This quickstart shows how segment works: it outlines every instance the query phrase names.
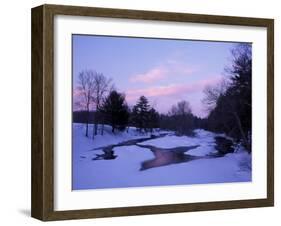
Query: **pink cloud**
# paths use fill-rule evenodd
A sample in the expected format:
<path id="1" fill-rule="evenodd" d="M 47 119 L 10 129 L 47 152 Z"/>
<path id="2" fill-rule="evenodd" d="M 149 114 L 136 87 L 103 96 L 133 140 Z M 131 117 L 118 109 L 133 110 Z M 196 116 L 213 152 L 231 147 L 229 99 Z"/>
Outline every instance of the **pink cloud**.
<path id="1" fill-rule="evenodd" d="M 139 96 L 143 95 L 149 97 L 163 97 L 168 96 L 179 97 L 184 94 L 197 92 L 202 91 L 205 86 L 217 84 L 221 79 L 221 78 L 222 77 L 218 76 L 213 77 L 213 78 L 185 84 L 174 84 L 163 86 L 155 86 L 142 89 L 127 90 L 126 95 L 127 93 L 127 100 L 130 101 L 136 100 Z"/>
<path id="2" fill-rule="evenodd" d="M 151 69 L 145 73 L 135 75 L 130 78 L 131 83 L 132 82 L 136 82 L 151 83 L 159 81 L 172 76 L 175 76 L 190 75 L 196 71 L 197 71 L 195 68 L 176 60 L 168 60 L 168 61 L 159 66 L 155 67 Z"/>
<path id="3" fill-rule="evenodd" d="M 143 74 L 139 74 L 132 77 L 130 79 L 131 82 L 140 82 L 149 83 L 160 80 L 166 77 L 167 73 L 167 70 L 165 68 L 161 67 L 156 67 Z"/>

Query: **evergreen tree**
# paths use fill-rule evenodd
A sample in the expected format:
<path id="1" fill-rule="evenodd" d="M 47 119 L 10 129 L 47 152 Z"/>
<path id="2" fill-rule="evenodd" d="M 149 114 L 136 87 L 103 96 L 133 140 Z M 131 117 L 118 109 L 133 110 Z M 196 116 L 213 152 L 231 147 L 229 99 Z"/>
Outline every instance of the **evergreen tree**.
<path id="1" fill-rule="evenodd" d="M 124 130 L 126 127 L 128 123 L 129 115 L 128 107 L 125 101 L 125 95 L 118 92 L 114 90 L 115 91 L 111 91 L 101 107 L 100 112 L 104 115 L 105 121 L 111 125 L 112 127 L 112 132 L 114 133 L 116 128 L 120 130 Z"/>
<path id="2" fill-rule="evenodd" d="M 145 96 L 141 96 L 137 102 L 137 104 L 133 107 L 132 114 L 132 124 L 138 128 L 141 132 L 144 128 L 144 131 L 146 131 L 148 127 L 149 116 L 150 106 L 149 106 L 147 98 Z"/>
<path id="3" fill-rule="evenodd" d="M 159 126 L 159 121 L 160 117 L 158 112 L 153 108 L 151 108 L 148 113 L 148 128 L 149 128 L 151 133 L 153 132 L 153 128 L 158 128 Z"/>
<path id="4" fill-rule="evenodd" d="M 224 91 L 219 93 L 215 99 L 215 107 L 211 111 L 208 117 L 208 129 L 219 132 L 223 132 L 239 141 L 241 141 L 246 148 L 251 152 L 251 140 L 252 104 L 251 93 L 252 87 L 252 59 L 251 44 L 238 44 L 232 51 L 232 62 L 225 71 L 230 75 L 229 83 Z M 207 94 L 210 100 L 210 92 Z"/>

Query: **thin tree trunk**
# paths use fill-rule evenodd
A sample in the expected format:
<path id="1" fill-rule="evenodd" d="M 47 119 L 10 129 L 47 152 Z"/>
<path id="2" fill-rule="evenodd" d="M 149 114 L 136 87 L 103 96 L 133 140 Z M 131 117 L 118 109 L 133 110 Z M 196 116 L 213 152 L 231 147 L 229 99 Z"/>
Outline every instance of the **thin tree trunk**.
<path id="1" fill-rule="evenodd" d="M 92 134 L 93 140 L 94 138 L 96 134 L 95 135 L 96 121 L 96 112 L 94 112 L 94 116 L 93 125 L 93 130 Z"/>
<path id="2" fill-rule="evenodd" d="M 88 137 L 88 121 L 86 124 L 86 132 L 85 136 Z"/>
<path id="3" fill-rule="evenodd" d="M 233 112 L 233 114 L 237 122 L 238 128 L 240 132 L 243 142 L 249 152 L 250 152 L 250 148 L 248 140 L 246 137 L 242 127 L 241 121 L 237 113 L 235 112 Z"/>
<path id="4" fill-rule="evenodd" d="M 94 128 L 94 132 L 96 136 L 97 134 L 98 126 L 98 122 L 96 122 Z"/>
<path id="5" fill-rule="evenodd" d="M 89 125 L 88 127 L 89 121 L 89 109 L 87 109 L 86 123 L 86 134 L 85 134 L 87 138 L 88 136 L 88 129 Z"/>
<path id="6" fill-rule="evenodd" d="M 98 123 L 94 122 L 93 127 L 93 140 L 94 138 L 97 134 L 97 124 Z"/>
<path id="7" fill-rule="evenodd" d="M 93 140 L 95 135 L 96 137 L 97 134 L 98 126 L 97 122 L 98 124 L 97 116 L 98 118 L 97 114 L 98 116 L 97 110 L 94 114 L 94 118 L 93 133 Z"/>
<path id="8" fill-rule="evenodd" d="M 98 123 L 99 119 L 98 121 L 99 115 L 99 102 L 98 102 L 96 107 L 95 118 L 94 116 L 95 122 L 94 131 L 94 135 L 97 135 L 98 127 Z"/>
<path id="9" fill-rule="evenodd" d="M 102 126 L 101 135 L 105 134 L 104 133 L 104 123 L 102 123 Z"/>

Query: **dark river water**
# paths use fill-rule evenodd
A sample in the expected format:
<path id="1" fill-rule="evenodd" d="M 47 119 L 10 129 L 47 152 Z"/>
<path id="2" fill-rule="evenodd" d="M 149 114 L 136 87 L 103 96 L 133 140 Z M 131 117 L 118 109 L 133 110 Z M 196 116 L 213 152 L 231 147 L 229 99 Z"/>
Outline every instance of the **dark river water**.
<path id="1" fill-rule="evenodd" d="M 199 145 L 193 146 L 185 146 L 168 149 L 159 148 L 151 146 L 142 145 L 138 145 L 138 146 L 146 148 L 148 148 L 152 151 L 154 155 L 154 159 L 149 160 L 142 162 L 140 170 L 146 170 L 154 167 L 158 167 L 173 164 L 179 163 L 186 162 L 197 159 L 202 158 L 202 157 L 195 156 L 189 155 L 185 153 L 189 150 L 199 147 Z"/>
<path id="2" fill-rule="evenodd" d="M 146 170 L 151 168 L 164 166 L 167 165 L 174 164 L 191 161 L 193 160 L 205 158 L 209 158 L 212 156 L 197 156 L 189 155 L 188 152 L 189 150 L 194 149 L 201 145 L 187 146 L 181 146 L 173 148 L 161 148 L 150 145 L 144 145 L 139 143 L 149 140 L 158 138 L 166 136 L 168 134 L 161 134 L 161 135 L 148 138 L 143 138 L 135 139 L 123 142 L 118 144 L 101 147 L 92 150 L 101 150 L 105 153 L 101 154 L 97 154 L 92 160 L 111 160 L 119 157 L 115 154 L 113 149 L 116 147 L 128 146 L 135 145 L 140 147 L 149 149 L 154 155 L 154 159 L 147 160 L 141 163 L 140 170 Z"/>

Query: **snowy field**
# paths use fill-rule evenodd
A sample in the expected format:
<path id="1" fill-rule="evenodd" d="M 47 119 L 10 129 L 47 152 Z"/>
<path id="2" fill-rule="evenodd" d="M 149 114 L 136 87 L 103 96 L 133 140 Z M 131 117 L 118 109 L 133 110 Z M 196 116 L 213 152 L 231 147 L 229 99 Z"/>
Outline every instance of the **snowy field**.
<path id="1" fill-rule="evenodd" d="M 207 156 L 217 153 L 214 146 L 216 145 L 214 137 L 218 135 L 204 130 L 195 130 L 195 137 L 181 136 L 176 136 L 173 132 L 162 131 L 152 134 L 158 137 L 134 144 L 121 146 L 113 147 L 114 154 L 117 158 L 108 160 L 94 160 L 98 154 L 103 155 L 102 148 L 111 145 L 120 143 L 126 141 L 144 138 L 150 138 L 151 134 L 140 134 L 134 128 L 130 128 L 128 132 L 118 132 L 112 135 L 110 126 L 105 127 L 104 135 L 97 135 L 94 139 L 85 137 L 85 127 L 81 124 L 73 124 L 73 190 L 84 189 L 112 188 L 152 186 L 215 183 L 244 182 L 251 182 L 251 156 L 240 146 L 236 146 L 234 153 L 227 154 L 222 157 L 215 157 L 211 158 Z M 191 160 L 181 162 L 173 159 L 176 163 L 140 170 L 143 163 L 155 159 L 155 153 L 151 151 L 157 149 L 157 164 L 167 161 L 166 156 L 172 156 L 164 153 L 168 150 L 170 152 L 179 148 L 183 149 L 186 147 L 192 147 L 179 155 L 184 157 L 191 156 Z"/>

